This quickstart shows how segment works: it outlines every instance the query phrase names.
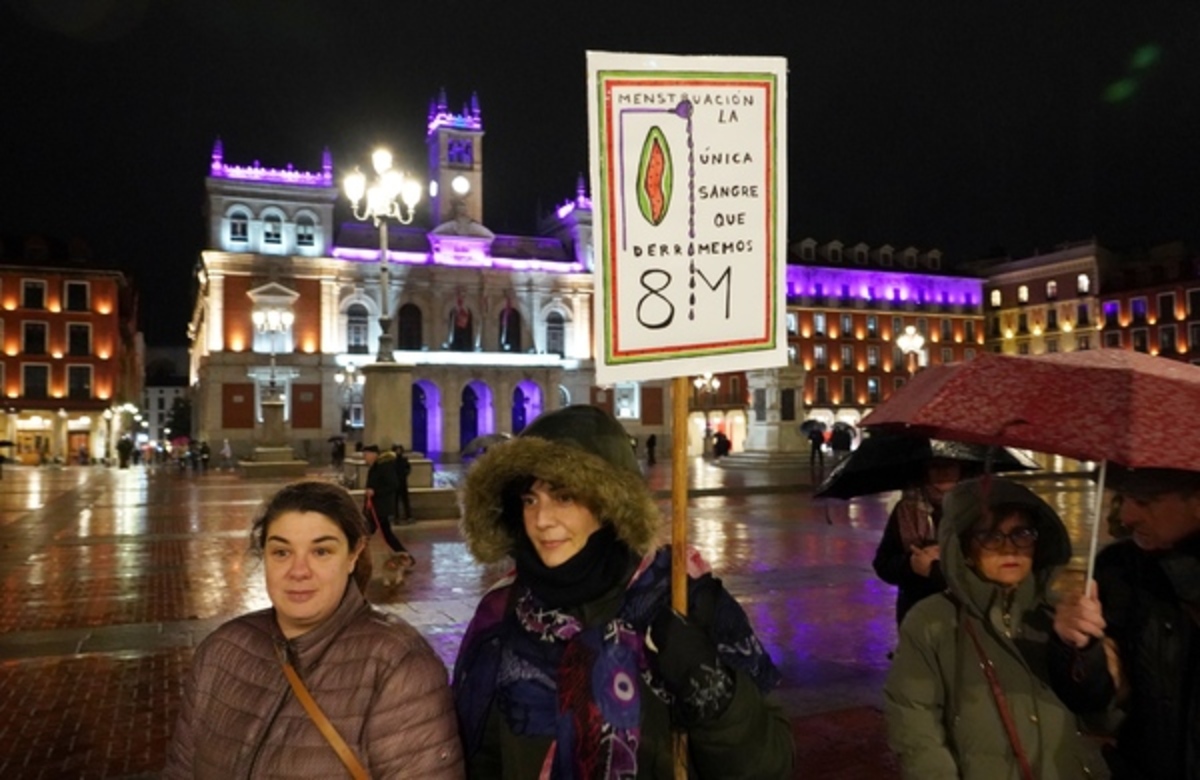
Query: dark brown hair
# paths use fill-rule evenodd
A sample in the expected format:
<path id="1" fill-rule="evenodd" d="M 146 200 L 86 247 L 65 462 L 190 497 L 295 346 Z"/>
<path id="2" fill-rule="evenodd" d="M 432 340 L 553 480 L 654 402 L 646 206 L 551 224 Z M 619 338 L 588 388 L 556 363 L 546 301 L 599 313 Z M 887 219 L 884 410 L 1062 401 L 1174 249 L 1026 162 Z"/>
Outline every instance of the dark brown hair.
<path id="1" fill-rule="evenodd" d="M 370 536 L 367 525 L 360 508 L 351 495 L 343 488 L 330 482 L 316 481 L 304 481 L 285 486 L 266 501 L 254 519 L 251 530 L 251 550 L 261 559 L 270 526 L 276 518 L 287 512 L 314 512 L 329 518 L 344 533 L 351 553 Z M 364 594 L 371 577 L 372 567 L 369 549 L 364 549 L 358 557 L 352 577 Z"/>

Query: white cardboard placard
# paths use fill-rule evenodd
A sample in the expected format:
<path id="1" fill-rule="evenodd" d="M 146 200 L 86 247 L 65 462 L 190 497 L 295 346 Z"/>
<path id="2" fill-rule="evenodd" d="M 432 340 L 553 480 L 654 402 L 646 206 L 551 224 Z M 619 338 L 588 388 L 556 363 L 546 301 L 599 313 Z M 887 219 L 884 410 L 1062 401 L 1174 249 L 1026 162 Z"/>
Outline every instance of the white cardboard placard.
<path id="1" fill-rule="evenodd" d="M 594 229 L 596 372 L 598 384 L 775 367 L 786 364 L 786 62 L 783 58 L 684 56 L 587 52 L 589 135 Z"/>

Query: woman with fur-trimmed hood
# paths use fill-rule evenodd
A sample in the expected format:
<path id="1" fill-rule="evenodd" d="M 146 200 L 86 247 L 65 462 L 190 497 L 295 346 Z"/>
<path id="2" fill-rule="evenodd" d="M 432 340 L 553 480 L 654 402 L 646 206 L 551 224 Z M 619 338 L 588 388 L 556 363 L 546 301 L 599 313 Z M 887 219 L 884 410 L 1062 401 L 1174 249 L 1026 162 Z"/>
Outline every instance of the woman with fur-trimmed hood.
<path id="1" fill-rule="evenodd" d="M 673 778 L 671 729 L 688 732 L 691 776 L 714 778 L 790 778 L 794 751 L 788 721 L 764 698 L 780 677 L 739 605 L 693 550 L 689 554 L 689 616 L 684 620 L 670 609 L 670 548 L 657 546 L 661 520 L 619 421 L 593 406 L 572 406 L 541 416 L 515 439 L 490 448 L 468 471 L 462 495 L 462 531 L 472 555 L 485 564 L 511 557 L 516 567 L 485 594 L 467 631 L 455 666 L 453 688 L 471 778 Z"/>

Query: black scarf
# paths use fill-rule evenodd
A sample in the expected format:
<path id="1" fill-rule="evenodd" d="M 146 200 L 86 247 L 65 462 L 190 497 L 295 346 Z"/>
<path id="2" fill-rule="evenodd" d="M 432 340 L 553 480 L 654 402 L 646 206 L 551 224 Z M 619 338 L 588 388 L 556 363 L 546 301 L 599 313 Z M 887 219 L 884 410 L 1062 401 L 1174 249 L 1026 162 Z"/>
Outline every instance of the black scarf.
<path id="1" fill-rule="evenodd" d="M 585 546 L 569 560 L 555 567 L 548 567 L 543 563 L 523 528 L 519 530 L 513 553 L 519 580 L 530 588 L 534 595 L 547 607 L 560 608 L 584 604 L 598 597 L 616 585 L 629 569 L 633 554 L 626 544 L 618 540 L 615 529 L 606 524 L 591 534 Z"/>

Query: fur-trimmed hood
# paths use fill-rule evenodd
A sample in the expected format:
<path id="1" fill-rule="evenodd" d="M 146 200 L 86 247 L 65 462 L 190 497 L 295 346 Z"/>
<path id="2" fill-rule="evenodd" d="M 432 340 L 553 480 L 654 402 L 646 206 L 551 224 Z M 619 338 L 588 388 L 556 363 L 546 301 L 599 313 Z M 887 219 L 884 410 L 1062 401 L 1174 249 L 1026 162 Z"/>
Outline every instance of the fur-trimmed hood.
<path id="1" fill-rule="evenodd" d="M 511 553 L 515 540 L 512 529 L 504 520 L 504 489 L 517 480 L 535 477 L 567 491 L 579 502 L 591 508 L 602 523 L 613 525 L 619 539 L 641 556 L 656 547 L 663 522 L 632 452 L 631 438 L 618 421 L 595 407 L 577 404 L 540 416 L 515 439 L 491 446 L 469 469 L 459 497 L 462 511 L 460 527 L 470 553 L 481 563 L 495 563 Z"/>

